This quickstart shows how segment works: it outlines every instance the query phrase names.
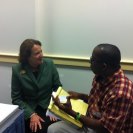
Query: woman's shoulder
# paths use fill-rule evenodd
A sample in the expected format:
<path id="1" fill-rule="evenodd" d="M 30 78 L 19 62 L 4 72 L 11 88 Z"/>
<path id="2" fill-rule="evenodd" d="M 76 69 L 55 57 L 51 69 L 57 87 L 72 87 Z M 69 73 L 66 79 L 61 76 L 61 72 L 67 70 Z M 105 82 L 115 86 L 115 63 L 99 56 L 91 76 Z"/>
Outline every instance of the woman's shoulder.
<path id="1" fill-rule="evenodd" d="M 53 64 L 53 60 L 49 58 L 44 58 L 43 61 L 44 64 L 50 64 L 48 65 Z"/>
<path id="2" fill-rule="evenodd" d="M 20 70 L 22 67 L 20 63 L 16 64 L 15 63 L 12 67 L 13 70 Z"/>

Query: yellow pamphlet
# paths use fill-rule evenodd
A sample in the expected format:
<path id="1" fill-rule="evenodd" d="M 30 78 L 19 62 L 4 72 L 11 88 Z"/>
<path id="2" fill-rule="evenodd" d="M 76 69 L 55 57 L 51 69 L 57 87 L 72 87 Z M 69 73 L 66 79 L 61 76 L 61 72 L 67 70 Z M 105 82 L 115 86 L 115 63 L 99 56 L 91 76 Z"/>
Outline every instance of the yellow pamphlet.
<path id="1" fill-rule="evenodd" d="M 84 125 L 79 121 L 77 120 L 73 117 L 69 115 L 65 112 L 59 109 L 54 103 L 52 99 L 51 99 L 50 103 L 48 107 L 49 111 L 56 115 L 62 119 L 72 123 L 75 125 L 79 126 L 77 127 L 81 127 Z M 88 107 L 88 104 L 86 103 L 82 100 L 80 100 L 70 99 L 71 104 L 72 106 L 72 110 L 75 110 L 73 111 L 78 112 L 83 115 L 86 115 Z M 61 87 L 60 86 L 56 92 L 55 91 L 54 97 L 58 96 L 60 100 L 60 101 L 65 102 L 65 96 L 69 96 L 69 93 L 66 91 Z"/>

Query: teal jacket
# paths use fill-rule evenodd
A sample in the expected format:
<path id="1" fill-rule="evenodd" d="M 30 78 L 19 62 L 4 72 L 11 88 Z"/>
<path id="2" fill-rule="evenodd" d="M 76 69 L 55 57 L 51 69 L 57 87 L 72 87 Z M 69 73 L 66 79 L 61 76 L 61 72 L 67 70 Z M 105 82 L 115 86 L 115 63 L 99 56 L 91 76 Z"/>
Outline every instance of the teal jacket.
<path id="1" fill-rule="evenodd" d="M 12 76 L 11 91 L 12 103 L 18 105 L 22 109 L 24 109 L 25 115 L 25 119 L 28 119 L 31 115 L 31 114 L 35 112 L 35 108 L 39 105 L 46 110 L 49 104 L 52 92 L 58 88 L 60 86 L 62 86 L 60 80 L 59 81 L 59 76 L 56 68 L 52 60 L 48 59 L 43 59 L 43 62 L 40 67 L 37 79 L 36 79 L 31 70 L 29 66 L 29 65 L 22 67 L 20 63 L 12 67 Z"/>

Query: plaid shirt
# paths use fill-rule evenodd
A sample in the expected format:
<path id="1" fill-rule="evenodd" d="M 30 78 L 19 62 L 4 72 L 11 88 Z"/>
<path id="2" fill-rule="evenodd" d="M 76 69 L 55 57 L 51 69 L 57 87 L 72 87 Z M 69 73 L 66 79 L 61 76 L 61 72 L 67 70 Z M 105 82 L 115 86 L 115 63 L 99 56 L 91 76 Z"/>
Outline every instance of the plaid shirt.
<path id="1" fill-rule="evenodd" d="M 103 126 L 111 133 L 133 133 L 133 82 L 128 79 L 124 74 L 122 70 L 120 68 L 120 70 L 116 72 L 113 76 L 109 77 L 106 81 L 102 81 L 99 77 L 95 76 L 93 82 L 93 87 L 90 93 L 89 98 L 89 102 L 88 100 L 89 106 L 89 114 L 91 118 L 94 118 L 100 120 Z"/>

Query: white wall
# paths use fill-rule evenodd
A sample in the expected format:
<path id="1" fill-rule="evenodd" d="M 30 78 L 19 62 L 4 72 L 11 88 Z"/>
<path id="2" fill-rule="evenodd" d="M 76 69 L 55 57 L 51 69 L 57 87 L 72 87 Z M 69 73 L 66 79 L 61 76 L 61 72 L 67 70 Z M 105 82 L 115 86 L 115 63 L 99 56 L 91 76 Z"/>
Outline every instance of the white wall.
<path id="1" fill-rule="evenodd" d="M 43 43 L 46 53 L 49 54 L 85 57 L 90 57 L 93 47 L 98 44 L 104 42 L 113 43 L 119 46 L 122 52 L 123 59 L 129 60 L 133 59 L 132 45 L 133 39 L 132 34 L 133 36 L 133 0 L 73 0 L 5 0 L 0 2 L 0 53 L 4 53 L 11 54 L 9 53 L 17 54 L 20 45 L 23 40 L 27 38 L 37 38 Z M 91 82 L 93 77 L 93 73 L 88 70 L 84 69 L 65 67 L 58 67 L 60 77 L 64 87 L 68 90 L 73 90 L 88 93 L 91 87 Z M 0 63 L 0 102 L 11 103 L 11 99 L 10 95 L 11 89 L 11 68 L 12 64 L 4 63 Z M 127 75 L 133 80 L 132 72 L 126 72 Z"/>
<path id="2" fill-rule="evenodd" d="M 112 43 L 118 46 L 122 53 L 122 60 L 129 60 L 133 61 L 133 51 L 132 53 L 133 45 L 132 46 L 133 38 L 133 0 L 38 0 L 38 6 L 36 7 L 37 11 L 37 29 L 36 27 L 37 33 L 37 37 L 43 42 L 45 49 L 46 54 L 60 55 L 82 57 L 87 57 L 91 56 L 92 49 L 99 43 Z"/>
<path id="3" fill-rule="evenodd" d="M 64 88 L 67 90 L 71 90 L 80 92 L 88 94 L 91 88 L 92 78 L 93 80 L 93 75 L 94 75 L 90 70 L 77 68 L 65 67 L 61 67 L 57 66 L 60 77 L 62 83 Z M 11 68 L 13 64 L 4 63 L 0 63 L 0 103 L 11 103 Z M 133 72 L 126 72 L 126 74 L 133 82 Z"/>
<path id="4" fill-rule="evenodd" d="M 10 54 L 11 53 L 15 54 L 18 53 L 19 47 L 22 41 L 27 38 L 35 38 L 35 0 L 0 0 L 0 53 L 6 53 Z"/>
<path id="5" fill-rule="evenodd" d="M 133 46 L 132 44 L 133 40 L 132 34 L 133 35 L 133 0 L 5 0 L 1 0 L 0 3 L 0 53 L 9 53 L 17 54 L 20 45 L 23 40 L 27 38 L 35 38 L 40 40 L 43 44 L 46 55 L 47 54 L 66 56 L 87 57 L 91 56 L 92 49 L 98 44 L 103 42 L 112 43 L 118 46 L 122 53 L 122 60 L 129 60 L 133 61 L 133 54 L 132 50 Z"/>
<path id="6" fill-rule="evenodd" d="M 11 103 L 11 65 L 9 64 L 0 63 L 0 103 Z"/>

